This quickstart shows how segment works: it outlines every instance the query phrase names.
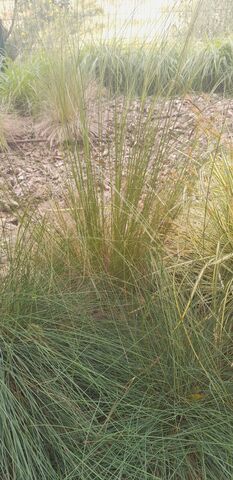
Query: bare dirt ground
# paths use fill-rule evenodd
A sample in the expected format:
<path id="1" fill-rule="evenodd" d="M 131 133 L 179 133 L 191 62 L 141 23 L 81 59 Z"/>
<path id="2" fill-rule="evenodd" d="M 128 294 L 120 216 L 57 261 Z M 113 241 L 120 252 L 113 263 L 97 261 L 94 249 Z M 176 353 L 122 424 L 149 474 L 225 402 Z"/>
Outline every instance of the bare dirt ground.
<path id="1" fill-rule="evenodd" d="M 148 98 L 142 109 L 140 101 L 134 100 L 127 109 L 124 152 L 126 160 L 130 157 L 130 153 L 137 143 L 141 144 L 143 137 L 143 125 L 139 134 L 138 127 L 141 120 L 141 125 L 145 124 L 155 133 L 152 157 L 154 161 L 164 148 L 163 155 L 165 159 L 164 170 L 164 177 L 180 163 L 192 160 L 194 167 L 203 161 L 216 151 L 216 147 L 230 148 L 233 143 L 233 100 L 220 98 L 216 95 L 203 95 L 199 96 L 190 96 L 176 99 L 171 102 L 158 101 L 152 108 L 152 100 Z M 0 220 L 3 230 L 7 235 L 16 232 L 20 219 L 20 213 L 26 207 L 30 208 L 37 207 L 42 211 L 47 209 L 52 198 L 62 203 L 67 182 L 71 176 L 71 169 L 68 160 L 69 154 L 65 148 L 55 144 L 51 144 L 39 135 L 31 118 L 21 119 L 22 127 L 20 132 L 8 142 L 8 149 L 0 152 Z M 92 139 L 92 156 L 98 167 L 106 170 L 106 189 L 108 189 L 108 176 L 115 153 L 115 131 L 116 111 L 118 116 L 118 122 L 122 122 L 122 114 L 125 106 L 123 97 L 108 103 L 105 107 L 108 120 L 101 141 L 96 133 Z M 166 129 L 166 147 L 161 141 Z M 77 147 L 84 162 L 81 143 Z"/>

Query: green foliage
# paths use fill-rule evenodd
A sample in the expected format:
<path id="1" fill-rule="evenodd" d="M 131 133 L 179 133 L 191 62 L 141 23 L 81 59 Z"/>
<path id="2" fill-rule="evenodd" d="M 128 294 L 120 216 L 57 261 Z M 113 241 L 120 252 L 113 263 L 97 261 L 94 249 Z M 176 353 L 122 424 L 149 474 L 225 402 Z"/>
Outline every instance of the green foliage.
<path id="1" fill-rule="evenodd" d="M 19 0 L 17 6 L 17 15 L 11 44 L 15 44 L 20 52 L 40 46 L 42 44 L 48 48 L 56 45 L 58 31 L 61 36 L 61 29 L 66 37 L 70 34 L 76 34 L 80 35 L 84 24 L 87 29 L 87 21 L 100 14 L 102 11 L 97 5 L 95 0 L 82 0 L 81 7 L 79 2 L 75 3 L 68 0 Z"/>
<path id="2" fill-rule="evenodd" d="M 159 92 L 166 95 L 171 87 L 174 79 L 176 75 L 180 57 L 178 51 L 173 47 L 157 45 L 155 44 L 150 46 L 142 45 L 138 47 L 133 45 L 125 46 L 118 44 L 114 45 L 101 45 L 87 51 L 84 60 L 96 77 L 102 81 L 106 87 L 115 93 L 130 93 L 140 96 L 144 94 L 148 95 L 152 95 Z"/>
<path id="3" fill-rule="evenodd" d="M 217 0 L 181 0 L 173 2 L 172 6 L 167 7 L 167 11 L 175 15 L 179 35 L 186 35 L 191 26 L 192 29 L 195 35 L 198 39 L 207 37 L 212 38 L 221 35 L 227 35 L 232 33 L 233 25 L 233 4 L 231 0 L 221 0 L 221 3 Z"/>
<path id="4" fill-rule="evenodd" d="M 67 283 L 69 276 L 68 271 L 62 279 L 56 275 L 56 263 L 37 263 L 46 253 L 40 232 L 36 245 L 37 254 L 20 241 L 1 291 L 1 349 L 2 353 L 0 409 L 1 429 L 1 451 L 0 474 L 13 479 L 54 479 L 70 478 L 74 480 L 127 478 L 165 479 L 217 478 L 231 479 L 233 474 L 232 451 L 233 423 L 231 373 L 231 341 L 224 328 L 220 343 L 215 341 L 215 330 L 218 320 L 213 313 L 203 311 L 201 291 L 197 291 L 198 300 L 192 300 L 187 310 L 186 299 L 187 284 L 193 279 L 191 273 L 182 288 L 158 258 L 153 266 L 153 279 L 147 287 L 143 276 L 130 293 L 127 283 L 123 290 L 108 277 L 104 282 L 92 275 L 90 282 L 81 275 L 77 264 L 72 263 L 72 268 L 76 270 L 76 282 Z M 32 240 L 35 248 L 35 235 Z"/>
<path id="5" fill-rule="evenodd" d="M 193 258 L 193 272 L 197 271 L 201 272 L 198 282 L 198 288 L 201 292 L 203 303 L 203 308 L 214 314 L 217 320 L 216 329 L 216 339 L 219 340 L 224 333 L 231 336 L 230 330 L 231 328 L 230 322 L 232 307 L 233 249 L 233 216 L 232 205 L 233 191 L 232 160 L 231 156 L 222 155 L 213 159 L 202 168 L 200 173 L 201 180 L 197 187 L 196 193 L 199 199 L 195 209 L 191 210 L 186 234 L 189 245 L 189 258 Z"/>
<path id="6" fill-rule="evenodd" d="M 122 94 L 141 97 L 157 95 L 165 96 L 178 95 L 188 92 L 217 92 L 231 95 L 233 90 L 233 46 L 232 37 L 201 43 L 182 52 L 181 46 L 175 46 L 168 43 L 160 45 L 156 43 L 149 45 L 124 45 L 120 43 L 112 44 L 100 44 L 95 46 L 88 44 L 76 49 L 75 54 L 70 54 L 68 49 L 64 51 L 61 59 L 56 49 L 50 49 L 50 54 L 39 53 L 19 62 L 9 62 L 8 66 L 0 76 L 0 89 L 2 101 L 21 111 L 38 113 L 43 107 L 44 93 L 48 95 L 54 92 L 47 88 L 49 82 L 58 81 L 60 77 L 66 78 L 67 85 L 74 93 L 80 89 L 78 80 L 79 72 L 88 79 L 97 82 L 100 87 L 104 86 L 113 94 Z M 66 62 L 62 60 L 66 55 Z M 70 45 L 72 52 L 74 47 Z M 69 94 L 67 89 L 67 99 Z"/>
<path id="7" fill-rule="evenodd" d="M 184 82 L 191 87 L 193 91 L 216 92 L 223 92 L 227 94 L 231 94 L 233 86 L 232 66 L 233 58 L 233 43 L 231 38 L 224 41 L 218 40 L 209 42 L 203 45 L 199 45 L 193 53 L 188 58 L 183 70 L 184 76 Z"/>
<path id="8" fill-rule="evenodd" d="M 39 61 L 39 56 L 24 61 L 23 66 L 21 63 L 9 61 L 7 67 L 4 72 L 0 73 L 0 91 L 2 102 L 6 104 L 10 110 L 16 110 L 23 114 L 32 113 L 37 97 L 36 91 L 34 87 L 36 79 L 39 73 L 40 68 Z"/>
<path id="9" fill-rule="evenodd" d="M 130 93 L 138 96 L 159 94 L 165 96 L 195 91 L 216 92 L 223 92 L 229 94 L 233 91 L 233 45 L 231 37 L 227 39 L 198 43 L 196 47 L 192 46 L 183 51 L 180 44 L 176 45 L 167 43 L 163 44 L 143 45 L 139 47 L 132 45 L 128 47 L 120 45 L 106 45 L 93 48 L 86 52 L 84 58 L 85 64 L 96 77 L 114 93 Z"/>
<path id="10" fill-rule="evenodd" d="M 194 216 L 184 194 L 191 184 L 185 167 L 177 165 L 176 176 L 168 176 L 161 186 L 161 173 L 167 161 L 168 136 L 174 105 L 171 98 L 163 130 L 153 162 L 151 156 L 158 125 L 150 122 L 158 96 L 169 95 L 193 88 L 229 90 L 231 83 L 230 77 L 232 45 L 230 41 L 212 45 L 209 57 L 206 44 L 196 57 L 187 58 L 185 48 L 181 59 L 179 49 L 151 49 L 144 58 L 143 49 L 127 50 L 109 48 L 76 52 L 67 57 L 67 49 L 61 50 L 60 56 L 41 55 L 36 59 L 10 65 L 0 79 L 1 98 L 12 108 L 48 115 L 55 111 L 59 127 L 69 132 L 71 119 L 78 108 L 82 131 L 82 145 L 75 143 L 65 159 L 73 171 L 64 208 L 56 207 L 48 219 L 24 213 L 15 243 L 3 242 L 9 261 L 1 273 L 0 296 L 0 478 L 12 480 L 153 480 L 233 480 L 232 439 L 233 435 L 232 380 L 232 256 L 233 234 L 232 200 L 233 188 L 231 160 L 226 156 L 201 170 L 203 183 L 191 187 L 200 190 Z M 114 111 L 115 129 L 105 146 L 105 160 L 97 162 L 93 154 L 85 92 L 88 78 L 99 80 L 116 93 L 125 92 L 122 110 L 119 114 L 117 96 Z M 132 148 L 126 152 L 125 145 L 130 107 L 134 95 L 140 95 L 141 102 Z M 103 100 L 97 87 L 98 138 L 101 142 L 104 125 L 101 114 Z M 144 108 L 147 94 L 154 94 L 145 120 Z"/>

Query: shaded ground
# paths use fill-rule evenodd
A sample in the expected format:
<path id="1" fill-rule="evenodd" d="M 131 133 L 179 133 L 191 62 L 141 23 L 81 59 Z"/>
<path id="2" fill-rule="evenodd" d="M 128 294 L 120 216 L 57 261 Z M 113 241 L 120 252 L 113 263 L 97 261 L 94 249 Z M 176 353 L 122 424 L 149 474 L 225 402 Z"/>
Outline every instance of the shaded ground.
<path id="1" fill-rule="evenodd" d="M 143 124 L 154 134 L 153 146 L 151 157 L 153 162 L 162 151 L 165 159 L 163 177 L 180 163 L 192 160 L 194 166 L 199 164 L 213 152 L 219 144 L 224 147 L 231 145 L 233 136 L 233 100 L 223 99 L 215 95 L 203 95 L 201 96 L 189 96 L 182 99 L 175 99 L 172 103 L 161 101 L 152 106 L 152 100 L 148 98 L 143 107 L 139 100 L 134 100 L 128 108 L 127 112 L 124 146 L 124 153 L 125 159 L 129 158 L 132 150 L 138 144 L 141 149 L 144 136 Z M 62 202 L 67 181 L 71 175 L 70 163 L 66 161 L 69 156 L 67 150 L 54 144 L 52 145 L 45 139 L 40 137 L 31 119 L 24 119 L 21 133 L 15 139 L 11 139 L 8 150 L 0 152 L 0 215 L 2 226 L 5 232 L 12 232 L 17 228 L 18 220 L 17 214 L 22 208 L 38 206 L 42 210 L 47 208 L 51 199 L 55 199 Z M 100 171 L 104 169 L 106 182 L 105 189 L 109 189 L 108 180 L 111 164 L 115 157 L 115 139 L 116 111 L 118 118 L 118 125 L 122 120 L 122 113 L 125 107 L 123 97 L 109 103 L 104 106 L 107 123 L 101 139 L 96 132 L 92 139 L 92 155 Z M 81 143 L 76 146 L 85 164 Z M 166 146 L 160 141 L 166 130 Z M 138 124 L 143 125 L 139 131 Z"/>

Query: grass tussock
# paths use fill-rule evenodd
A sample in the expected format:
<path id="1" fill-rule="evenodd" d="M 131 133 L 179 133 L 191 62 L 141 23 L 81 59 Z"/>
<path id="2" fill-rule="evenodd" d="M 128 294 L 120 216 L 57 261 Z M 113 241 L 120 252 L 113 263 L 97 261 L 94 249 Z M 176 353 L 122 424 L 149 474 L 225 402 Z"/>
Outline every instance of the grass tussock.
<path id="1" fill-rule="evenodd" d="M 86 128 L 91 136 L 98 136 L 98 109 L 99 97 L 103 102 L 106 95 L 106 91 L 81 72 L 80 67 L 75 58 L 68 61 L 64 57 L 55 61 L 49 58 L 46 71 L 46 76 L 41 74 L 37 87 L 38 99 L 39 97 L 37 120 L 37 129 L 40 134 L 51 142 L 62 143 L 66 141 L 82 141 Z"/>
<path id="2" fill-rule="evenodd" d="M 229 209 L 223 199 L 221 185 L 227 182 L 226 196 L 231 195 L 229 178 L 217 165 L 213 175 L 215 188 L 210 203 L 200 203 L 208 218 L 208 229 L 214 230 L 217 245 L 221 245 L 216 256 L 215 250 L 209 247 L 207 231 L 202 230 L 202 237 L 207 241 L 205 255 L 196 239 L 201 237 L 200 225 L 206 216 L 200 216 L 200 224 L 193 223 L 189 257 L 171 258 L 166 250 L 166 238 L 171 239 L 171 226 L 167 237 L 158 223 L 150 223 L 150 218 L 169 218 L 169 205 L 163 203 L 163 211 L 159 215 L 159 204 L 151 200 L 147 217 L 145 207 L 140 213 L 136 191 L 129 190 L 130 182 L 125 185 L 120 196 L 114 189 L 111 200 L 104 210 L 94 188 L 95 175 L 87 158 L 87 181 L 82 184 L 76 156 L 76 190 L 70 193 L 69 220 L 61 210 L 57 211 L 53 225 L 43 222 L 40 227 L 25 226 L 19 234 L 1 289 L 1 372 L 1 475 L 7 478 L 84 478 L 108 478 L 207 479 L 218 478 L 231 479 L 233 473 L 232 450 L 233 416 L 231 401 L 232 351 L 231 343 L 231 290 L 230 269 L 231 262 Z M 133 176 L 135 163 L 128 172 L 132 181 L 143 175 Z M 220 217 L 212 208 L 217 201 Z M 181 212 L 180 207 L 175 217 L 177 226 Z M 141 156 L 136 163 L 145 168 Z M 172 190 L 165 192 L 171 201 Z"/>
<path id="3" fill-rule="evenodd" d="M 115 287 L 111 283 L 93 277 L 90 282 L 79 276 L 79 287 L 73 280 L 70 286 L 55 282 L 54 269 L 42 277 L 37 265 L 35 271 L 27 270 L 27 276 L 14 291 L 14 297 L 6 278 L 2 296 L 1 346 L 2 352 L 1 397 L 1 431 L 2 473 L 10 478 L 64 478 L 112 478 L 124 475 L 131 479 L 141 478 L 218 478 L 224 470 L 224 478 L 231 478 L 233 470 L 231 459 L 232 419 L 231 392 L 231 339 L 224 327 L 220 341 L 216 343 L 216 330 L 217 320 L 214 312 L 202 310 L 201 291 L 196 290 L 197 299 L 187 307 L 185 295 L 171 273 L 165 273 L 163 263 L 157 261 L 149 290 L 142 278 L 135 293 Z M 33 265 L 31 260 L 26 269 Z"/>
<path id="4" fill-rule="evenodd" d="M 0 337 L 0 477 L 9 480 L 106 480 L 220 480 L 231 480 L 233 476 L 232 444 L 233 428 L 232 389 L 232 203 L 232 162 L 229 150 L 224 155 L 218 146 L 210 163 L 189 156 L 170 173 L 167 165 L 169 138 L 173 108 L 172 98 L 166 112 L 162 135 L 158 138 L 158 122 L 151 125 L 150 120 L 159 96 L 184 90 L 180 76 L 191 57 L 180 59 L 178 71 L 174 59 L 165 54 L 153 63 L 137 54 L 133 63 L 116 61 L 116 57 L 103 50 L 101 60 L 106 61 L 106 69 L 96 60 L 80 56 L 77 67 L 76 51 L 67 64 L 66 57 L 43 60 L 29 83 L 20 83 L 19 69 L 13 83 L 17 88 L 7 88 L 12 69 L 7 70 L 1 84 L 9 108 L 22 100 L 23 113 L 34 112 L 35 118 L 41 118 L 43 132 L 51 142 L 70 138 L 74 140 L 66 159 L 72 171 L 63 208 L 58 204 L 51 217 L 23 214 L 14 246 L 6 241 L 3 245 L 8 256 L 8 264 L 1 274 Z M 89 105 L 95 105 L 98 113 L 98 141 L 102 142 L 103 122 L 100 91 L 104 84 L 112 92 L 125 92 L 120 111 L 116 95 L 113 113 L 114 133 L 104 141 L 105 160 L 97 161 L 92 140 Z M 139 112 L 134 130 L 134 143 L 126 150 L 130 106 L 135 93 L 140 96 Z M 195 178 L 190 177 L 189 165 L 193 161 L 198 167 Z M 208 88 L 222 76 L 223 70 L 214 72 Z M 148 94 L 153 95 L 145 121 L 145 101 Z M 102 80 L 93 92 L 91 80 L 96 82 L 96 71 Z M 105 78 L 110 64 L 112 78 L 108 83 Z M 76 143 L 81 128 L 82 146 Z M 190 79 L 186 79 L 186 85 L 192 88 Z"/>

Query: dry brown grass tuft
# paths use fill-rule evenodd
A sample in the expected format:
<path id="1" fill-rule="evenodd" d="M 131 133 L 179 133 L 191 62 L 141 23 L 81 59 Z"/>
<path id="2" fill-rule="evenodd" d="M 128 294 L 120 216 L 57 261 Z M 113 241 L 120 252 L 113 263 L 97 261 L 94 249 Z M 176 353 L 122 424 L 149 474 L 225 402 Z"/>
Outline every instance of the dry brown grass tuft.
<path id="1" fill-rule="evenodd" d="M 68 89 L 65 95 L 62 99 L 57 97 L 56 92 L 50 100 L 44 103 L 36 125 L 36 130 L 41 137 L 46 139 L 51 145 L 63 143 L 69 141 L 82 143 L 84 135 L 88 135 L 90 139 L 94 138 L 100 135 L 100 128 L 102 133 L 106 130 L 107 124 L 107 116 L 104 112 L 104 101 L 106 97 L 106 90 L 100 91 L 99 87 L 94 82 L 87 86 L 84 93 L 80 93 L 79 97 Z M 101 102 L 99 101 L 101 97 Z"/>

